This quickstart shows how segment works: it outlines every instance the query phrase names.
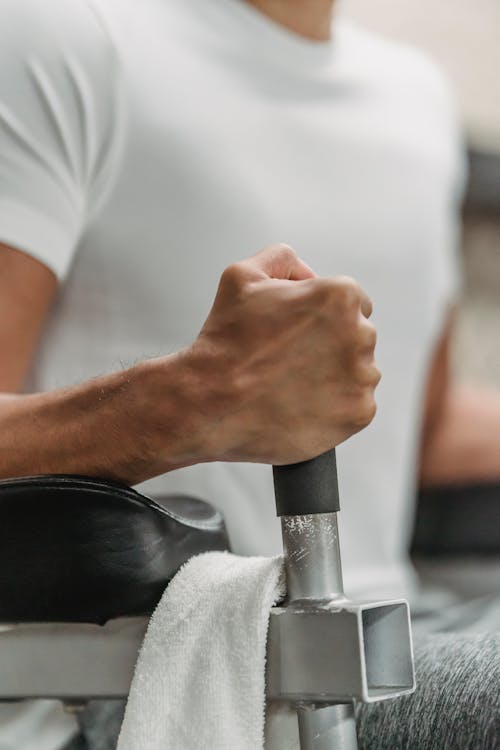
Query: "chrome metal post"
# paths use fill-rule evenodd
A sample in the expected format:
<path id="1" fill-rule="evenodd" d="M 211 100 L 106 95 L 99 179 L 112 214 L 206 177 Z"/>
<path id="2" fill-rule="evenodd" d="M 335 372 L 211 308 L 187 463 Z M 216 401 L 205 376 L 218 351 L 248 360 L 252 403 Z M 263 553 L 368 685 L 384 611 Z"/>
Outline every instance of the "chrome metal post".
<path id="1" fill-rule="evenodd" d="M 354 704 L 320 705 L 298 705 L 298 715 L 299 733 L 301 750 L 351 750 L 358 747 L 354 714 Z"/>
<path id="2" fill-rule="evenodd" d="M 288 601 L 308 599 L 331 599 L 344 597 L 337 519 L 337 512 L 302 515 L 282 516 L 281 523 L 287 581 Z"/>
<path id="3" fill-rule="evenodd" d="M 277 514 L 281 519 L 288 597 L 284 604 L 271 610 L 268 638 L 267 695 L 270 700 L 288 700 L 297 707 L 301 750 L 358 750 L 354 701 L 373 702 L 412 693 L 415 684 L 408 603 L 401 599 L 379 602 L 349 600 L 344 594 L 337 517 L 340 508 L 335 451 L 331 450 L 313 459 L 295 464 L 273 467 L 274 484 Z"/>
<path id="4" fill-rule="evenodd" d="M 345 598 L 343 584 L 337 518 L 337 512 L 301 515 L 281 516 L 281 522 L 289 604 L 300 601 L 307 605 L 307 600 L 316 601 L 340 601 Z M 300 703 L 297 707 L 301 750 L 357 750 L 358 746 L 353 702 L 346 704 L 315 704 Z"/>

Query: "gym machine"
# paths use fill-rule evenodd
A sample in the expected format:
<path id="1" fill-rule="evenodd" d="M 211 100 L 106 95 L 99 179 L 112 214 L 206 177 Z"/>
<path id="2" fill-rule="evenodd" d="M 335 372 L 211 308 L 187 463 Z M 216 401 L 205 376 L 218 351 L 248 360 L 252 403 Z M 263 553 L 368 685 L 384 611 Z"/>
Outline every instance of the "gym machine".
<path id="1" fill-rule="evenodd" d="M 77 710 L 91 699 L 126 697 L 149 616 L 175 572 L 191 555 L 229 548 L 222 516 L 208 504 L 188 496 L 168 496 L 157 502 L 119 483 L 76 476 L 56 475 L 0 481 L 0 701 L 30 698 L 59 698 L 71 710 Z M 348 600 L 344 595 L 337 524 L 339 501 L 334 450 L 308 462 L 273 468 L 277 511 L 281 519 L 288 598 L 270 612 L 266 683 L 268 700 L 288 701 L 297 707 L 301 750 L 356 750 L 355 701 L 370 702 L 397 697 L 414 691 L 414 674 L 408 605 L 402 600 L 377 602 Z"/>
<path id="2" fill-rule="evenodd" d="M 383 601 L 351 601 L 344 595 L 337 517 L 340 510 L 335 449 L 316 458 L 297 464 L 273 468 L 277 512 L 281 520 L 287 587 L 287 602 L 271 610 L 268 644 L 268 698 L 291 701 L 297 706 L 301 750 L 356 750 L 358 746 L 355 719 L 355 702 L 373 702 L 397 697 L 413 692 L 415 686 L 409 610 L 405 600 Z"/>

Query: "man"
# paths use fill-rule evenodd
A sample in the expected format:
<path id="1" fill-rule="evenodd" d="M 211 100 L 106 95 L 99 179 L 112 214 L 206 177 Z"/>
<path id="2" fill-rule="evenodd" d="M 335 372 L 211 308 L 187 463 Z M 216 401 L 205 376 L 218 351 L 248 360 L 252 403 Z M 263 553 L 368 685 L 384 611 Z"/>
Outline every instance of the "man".
<path id="1" fill-rule="evenodd" d="M 52 0 L 41 7 L 33 0 L 7 0 L 1 9 L 0 158 L 1 321 L 3 375 L 1 476 L 59 471 L 106 475 L 132 483 L 155 477 L 149 491 L 182 490 L 210 498 L 224 511 L 235 552 L 269 554 L 279 551 L 279 531 L 272 509 L 269 467 L 254 464 L 299 460 L 340 442 L 370 421 L 378 373 L 373 363 L 374 332 L 366 319 L 371 307 L 357 285 L 347 279 L 321 280 L 289 250 L 277 247 L 235 266 L 234 260 L 284 237 L 320 276 L 352 275 L 371 291 L 381 332 L 379 356 L 383 371 L 377 426 L 349 441 L 339 452 L 345 579 L 349 593 L 413 594 L 417 582 L 406 557 L 417 472 L 428 481 L 497 473 L 497 452 L 489 445 L 480 465 L 467 462 L 470 407 L 449 388 L 443 327 L 457 288 L 454 247 L 462 168 L 455 118 L 447 87 L 431 64 L 413 51 L 380 40 L 343 22 L 332 23 L 332 1 L 150 0 L 139 4 L 130 0 Z M 66 725 L 54 741 L 38 729 L 36 748 L 57 748 L 74 730 Z M 197 338 L 222 270 L 227 267 L 208 320 Z M 420 471 L 417 459 L 423 430 L 424 440 Z"/>

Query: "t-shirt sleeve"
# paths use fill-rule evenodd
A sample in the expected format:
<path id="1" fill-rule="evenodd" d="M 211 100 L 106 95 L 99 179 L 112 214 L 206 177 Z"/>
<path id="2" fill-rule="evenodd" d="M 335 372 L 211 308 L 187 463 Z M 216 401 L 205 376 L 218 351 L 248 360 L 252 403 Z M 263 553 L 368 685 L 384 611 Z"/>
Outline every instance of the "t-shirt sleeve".
<path id="1" fill-rule="evenodd" d="M 41 3 L 36 0 L 4 0 L 0 6 L 0 242 L 30 254 L 48 266 L 60 280 L 64 278 L 70 266 L 80 235 L 105 198 L 118 168 L 122 139 L 123 121 L 118 63 L 111 39 L 92 6 L 83 0 L 51 0 Z"/>

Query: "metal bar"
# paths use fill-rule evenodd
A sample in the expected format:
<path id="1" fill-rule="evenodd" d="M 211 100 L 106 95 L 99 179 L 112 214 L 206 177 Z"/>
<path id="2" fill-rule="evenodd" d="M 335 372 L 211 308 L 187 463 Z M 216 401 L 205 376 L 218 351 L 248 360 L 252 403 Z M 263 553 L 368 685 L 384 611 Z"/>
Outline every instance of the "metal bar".
<path id="1" fill-rule="evenodd" d="M 122 618 L 109 621 L 105 626 L 79 623 L 39 623 L 8 626 L 0 624 L 0 700 L 34 698 L 58 698 L 66 700 L 77 700 L 81 698 L 110 698 L 127 697 L 138 653 L 149 621 L 145 618 Z"/>
<path id="2" fill-rule="evenodd" d="M 308 599 L 340 599 L 344 597 L 337 519 L 337 514 L 332 512 L 281 517 L 282 532 L 289 601 Z"/>
<path id="3" fill-rule="evenodd" d="M 300 743 L 301 750 L 357 750 L 358 747 L 353 703 L 347 704 L 324 705 L 324 706 L 311 704 L 299 705 L 297 709 Z"/>
<path id="4" fill-rule="evenodd" d="M 320 600 L 339 601 L 345 599 L 343 584 L 337 517 L 336 512 L 286 516 L 281 516 L 282 533 L 287 580 L 288 602 Z M 357 750 L 358 746 L 353 703 L 324 705 L 298 704 L 297 709 L 301 750 Z"/>

